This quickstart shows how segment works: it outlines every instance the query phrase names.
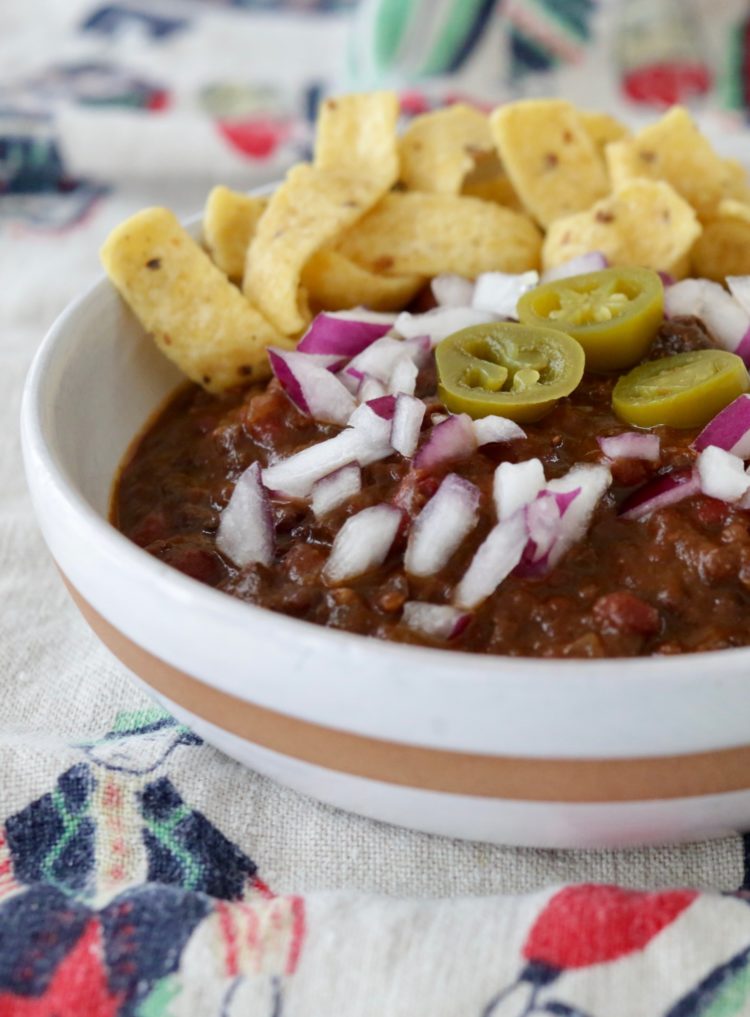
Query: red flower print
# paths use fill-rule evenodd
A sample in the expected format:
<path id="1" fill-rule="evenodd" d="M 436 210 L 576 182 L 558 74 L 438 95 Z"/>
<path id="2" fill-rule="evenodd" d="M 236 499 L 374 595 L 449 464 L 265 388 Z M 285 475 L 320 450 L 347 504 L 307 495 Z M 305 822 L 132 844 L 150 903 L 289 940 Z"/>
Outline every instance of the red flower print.
<path id="1" fill-rule="evenodd" d="M 553 896 L 532 927 L 523 949 L 523 956 L 531 962 L 558 969 L 577 968 L 610 961 L 645 947 L 651 939 L 678 917 L 698 895 L 695 891 L 637 892 L 613 886 L 593 885 L 578 885 L 565 888 Z"/>
<path id="2" fill-rule="evenodd" d="M 115 1017 L 120 1003 L 120 996 L 111 995 L 102 961 L 103 949 L 100 924 L 96 919 L 92 919 L 74 946 L 59 965 L 43 994 L 39 996 L 30 997 L 7 993 L 0 993 L 0 1013 L 5 1017 L 95 1017 Z"/>

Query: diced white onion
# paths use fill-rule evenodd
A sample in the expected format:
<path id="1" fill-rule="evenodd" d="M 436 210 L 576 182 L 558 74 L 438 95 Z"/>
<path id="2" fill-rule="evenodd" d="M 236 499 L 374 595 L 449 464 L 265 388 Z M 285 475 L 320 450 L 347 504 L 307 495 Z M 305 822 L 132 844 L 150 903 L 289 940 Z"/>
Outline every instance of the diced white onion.
<path id="1" fill-rule="evenodd" d="M 475 554 L 469 567 L 457 587 L 454 596 L 454 602 L 458 607 L 473 609 L 493 593 L 500 583 L 510 574 L 520 561 L 527 541 L 526 527 L 523 512 L 519 511 L 509 518 L 498 523 L 490 532 Z"/>
<path id="2" fill-rule="evenodd" d="M 329 585 L 335 585 L 367 573 L 381 564 L 389 553 L 401 524 L 402 513 L 392 505 L 380 504 L 365 509 L 348 518 L 337 534 L 322 575 Z"/>
<path id="3" fill-rule="evenodd" d="M 216 540 L 218 550 L 241 568 L 256 562 L 267 566 L 272 563 L 274 555 L 274 521 L 268 495 L 261 481 L 261 471 L 258 463 L 254 462 L 238 479 L 228 503 L 221 513 Z"/>
<path id="4" fill-rule="evenodd" d="M 415 453 L 418 443 L 422 424 L 426 409 L 424 402 L 412 396 L 400 394 L 396 398 L 395 407 L 391 430 L 391 444 L 396 451 L 406 458 L 411 458 Z"/>
<path id="5" fill-rule="evenodd" d="M 429 500 L 412 524 L 405 556 L 405 567 L 408 573 L 418 576 L 433 575 L 442 569 L 466 537 L 477 524 L 480 493 L 475 485 L 455 474 L 449 474 L 444 479 L 434 496 Z"/>
<path id="6" fill-rule="evenodd" d="M 707 495 L 730 503 L 738 501 L 750 490 L 750 477 L 746 474 L 743 461 L 733 454 L 715 446 L 708 446 L 699 454 L 696 465 L 701 491 Z"/>
<path id="7" fill-rule="evenodd" d="M 526 434 L 518 424 L 508 418 L 497 415 L 488 415 L 481 418 L 475 419 L 472 423 L 478 446 L 493 443 L 504 443 L 525 438 Z"/>
<path id="8" fill-rule="evenodd" d="M 355 463 L 351 463 L 322 478 L 313 485 L 312 492 L 312 508 L 315 516 L 319 518 L 350 500 L 361 490 L 361 471 L 359 465 Z"/>
<path id="9" fill-rule="evenodd" d="M 517 318 L 517 303 L 522 295 L 539 283 L 539 275 L 534 269 L 520 274 L 511 274 L 499 272 L 489 272 L 478 275 L 473 295 L 472 306 L 477 309 L 491 312 L 499 317 Z"/>
<path id="10" fill-rule="evenodd" d="M 402 620 L 405 625 L 412 630 L 437 639 L 452 639 L 460 635 L 471 619 L 471 614 L 465 611 L 450 605 L 437 605 L 414 601 L 410 601 L 404 604 Z"/>
<path id="11" fill-rule="evenodd" d="M 446 307 L 467 307 L 471 306 L 474 284 L 472 280 L 455 274 L 441 274 L 432 279 L 431 288 L 433 295 L 439 306 Z"/>
<path id="12" fill-rule="evenodd" d="M 493 494 L 498 520 L 504 520 L 515 514 L 516 511 L 535 499 L 545 484 L 545 477 L 542 463 L 537 457 L 517 463 L 503 462 L 496 468 L 493 481 Z"/>
<path id="13" fill-rule="evenodd" d="M 397 317 L 394 327 L 396 331 L 406 339 L 423 335 L 428 335 L 433 346 L 453 333 L 468 327 L 488 323 L 496 319 L 494 313 L 467 307 L 439 307 L 422 314 L 414 314 L 404 311 Z"/>

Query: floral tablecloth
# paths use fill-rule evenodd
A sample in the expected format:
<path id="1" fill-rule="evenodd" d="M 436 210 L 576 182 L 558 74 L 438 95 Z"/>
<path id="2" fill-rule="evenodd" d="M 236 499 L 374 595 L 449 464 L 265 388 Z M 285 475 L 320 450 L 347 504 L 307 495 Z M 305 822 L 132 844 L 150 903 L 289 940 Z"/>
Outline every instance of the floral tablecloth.
<path id="1" fill-rule="evenodd" d="M 30 358 L 56 312 L 97 274 L 97 249 L 110 227 L 143 204 L 166 203 L 182 214 L 199 208 L 212 182 L 249 186 L 271 179 L 308 149 L 310 116 L 323 89 L 350 84 L 366 61 L 367 36 L 352 35 L 347 4 L 240 5 L 46 0 L 0 6 L 0 692 L 0 1015 L 129 1015 L 357 1015 L 559 1015 L 563 1017 L 721 1017 L 750 1013 L 750 842 L 737 835 L 704 844 L 625 851 L 572 852 L 511 849 L 430 837 L 345 815 L 280 787 L 224 757 L 147 701 L 76 615 L 42 545 L 26 494 L 16 433 L 20 393 Z M 499 88 L 481 31 L 505 38 L 506 87 L 527 88 L 530 69 L 568 74 L 572 41 L 583 51 L 597 13 L 591 0 L 546 6 L 538 0 L 499 25 L 496 4 L 472 4 L 476 39 L 465 29 L 469 87 Z M 412 84 L 404 90 L 404 107 L 416 111 L 436 101 L 435 91 Z M 737 46 L 743 41 L 741 17 L 728 25 Z M 742 106 L 742 76 L 735 75 L 733 97 Z"/>

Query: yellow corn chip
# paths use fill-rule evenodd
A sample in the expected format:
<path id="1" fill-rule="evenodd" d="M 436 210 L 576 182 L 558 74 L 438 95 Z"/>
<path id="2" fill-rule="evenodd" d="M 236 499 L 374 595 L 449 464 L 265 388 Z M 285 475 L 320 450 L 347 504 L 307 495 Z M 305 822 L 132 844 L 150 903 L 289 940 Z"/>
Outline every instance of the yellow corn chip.
<path id="1" fill-rule="evenodd" d="M 396 94 L 389 91 L 347 95 L 325 100 L 321 106 L 317 122 L 313 164 L 319 169 L 341 174 L 363 174 L 374 180 L 379 180 L 383 191 L 389 189 L 398 178 L 398 154 L 396 132 L 399 104 Z"/>
<path id="2" fill-rule="evenodd" d="M 723 199 L 731 199 L 746 204 L 750 204 L 750 184 L 745 166 L 737 160 L 731 159 L 723 159 L 724 175 L 722 186 Z"/>
<path id="3" fill-rule="evenodd" d="M 399 148 L 401 165 L 400 178 L 407 188 L 419 191 L 454 194 L 459 193 L 465 179 L 473 170 L 478 157 L 493 151 L 494 147 L 487 117 L 474 108 L 463 104 L 454 105 L 416 117 L 408 126 L 401 138 Z"/>
<path id="4" fill-rule="evenodd" d="M 677 277 L 684 275 L 687 269 L 687 255 L 702 230 L 693 210 L 666 182 L 637 179 L 624 184 L 614 193 L 596 203 L 590 210 L 559 219 L 550 228 L 544 242 L 542 258 L 544 268 L 551 268 L 588 251 L 601 250 L 613 265 L 640 265 L 671 273 Z"/>
<path id="5" fill-rule="evenodd" d="M 614 189 L 635 177 L 666 181 L 694 208 L 700 218 L 710 218 L 731 182 L 732 173 L 699 130 L 687 111 L 681 107 L 674 107 L 658 121 L 646 127 L 631 138 L 621 140 L 606 146 L 606 158 Z"/>
<path id="6" fill-rule="evenodd" d="M 692 269 L 695 275 L 721 282 L 729 275 L 743 275 L 750 274 L 750 205 L 726 198 L 719 204 L 716 217 L 706 224 L 692 251 Z"/>
<path id="7" fill-rule="evenodd" d="M 497 153 L 494 149 L 489 152 L 483 152 L 477 155 L 474 167 L 464 180 L 460 193 L 489 201 L 493 201 L 519 211 L 523 210 L 520 200 L 498 157 Z"/>
<path id="8" fill-rule="evenodd" d="M 234 282 L 242 282 L 247 248 L 255 231 L 257 223 L 267 204 L 267 198 L 238 193 L 224 186 L 215 186 L 210 193 L 206 202 L 203 219 L 203 232 L 205 244 L 214 263 Z"/>
<path id="9" fill-rule="evenodd" d="M 266 349 L 268 345 L 287 342 L 229 281 L 182 227 L 171 212 L 163 208 L 147 208 L 119 225 L 108 237 L 101 251 L 102 262 L 108 275 L 146 330 L 151 333 L 162 352 L 193 380 L 213 392 L 265 377 L 269 373 Z"/>
<path id="10" fill-rule="evenodd" d="M 395 184 L 398 174 L 397 141 L 395 131 L 398 109 L 397 97 L 389 91 L 347 96 L 324 102 L 319 116 L 314 165 L 303 164 L 295 166 L 271 198 L 247 252 L 243 285 L 246 296 L 284 333 L 290 335 L 301 331 L 310 320 L 306 294 L 300 290 L 300 276 L 306 263 L 318 250 L 329 245 L 379 200 Z"/>
<path id="11" fill-rule="evenodd" d="M 388 311 L 401 310 L 424 285 L 425 279 L 418 275 L 387 276 L 374 274 L 329 247 L 317 252 L 307 263 L 302 273 L 302 283 L 309 295 L 310 300 L 316 307 L 327 310 L 343 310 L 358 306 L 363 306 L 376 311 Z"/>
<path id="12" fill-rule="evenodd" d="M 317 251 L 333 242 L 381 197 L 383 186 L 362 175 L 344 175 L 303 164 L 294 167 L 270 200 L 267 209 L 259 221 L 255 235 L 248 249 L 243 287 L 246 296 L 285 334 L 299 333 L 308 324 L 309 314 L 299 290 L 301 273 L 305 264 Z"/>
<path id="13" fill-rule="evenodd" d="M 564 100 L 525 100 L 500 107 L 491 114 L 490 121 L 493 137 L 503 165 L 526 210 L 545 228 L 558 218 L 587 208 L 610 191 L 603 161 L 574 107 Z"/>
<path id="14" fill-rule="evenodd" d="M 583 126 L 599 152 L 603 156 L 606 145 L 630 136 L 630 130 L 618 120 L 609 114 L 601 112 L 579 110 L 578 115 Z"/>
<path id="15" fill-rule="evenodd" d="M 490 270 L 518 272 L 537 267 L 541 240 L 539 232 L 529 217 L 496 204 L 465 196 L 411 192 L 394 192 L 386 197 L 343 237 L 337 248 L 341 253 L 374 272 L 395 275 L 413 273 L 428 276 L 449 272 L 471 277 Z"/>

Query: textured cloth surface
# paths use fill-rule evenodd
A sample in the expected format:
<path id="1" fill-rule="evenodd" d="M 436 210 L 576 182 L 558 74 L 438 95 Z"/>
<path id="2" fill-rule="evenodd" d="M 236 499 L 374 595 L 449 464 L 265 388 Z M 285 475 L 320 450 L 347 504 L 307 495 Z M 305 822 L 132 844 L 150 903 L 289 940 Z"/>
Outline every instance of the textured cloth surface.
<path id="1" fill-rule="evenodd" d="M 0 1015 L 104 1014 L 419 1015 L 715 1015 L 750 1013 L 750 909 L 740 887 L 750 890 L 741 836 L 675 848 L 582 852 L 518 850 L 431 837 L 349 816 L 290 791 L 230 761 L 152 705 L 87 629 L 62 588 L 33 521 L 22 472 L 17 427 L 21 390 L 30 359 L 54 315 L 98 273 L 97 250 L 110 227 L 140 206 L 164 202 L 183 215 L 198 208 L 213 181 L 248 186 L 270 179 L 309 144 L 306 109 L 327 80 L 337 81 L 347 25 L 343 11 L 298 15 L 280 25 L 270 15 L 178 5 L 91 4 L 3 4 L 0 14 L 0 684 Z M 269 56 L 283 29 L 286 56 L 283 73 Z"/>

